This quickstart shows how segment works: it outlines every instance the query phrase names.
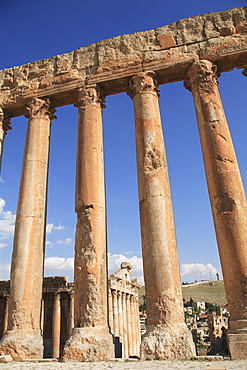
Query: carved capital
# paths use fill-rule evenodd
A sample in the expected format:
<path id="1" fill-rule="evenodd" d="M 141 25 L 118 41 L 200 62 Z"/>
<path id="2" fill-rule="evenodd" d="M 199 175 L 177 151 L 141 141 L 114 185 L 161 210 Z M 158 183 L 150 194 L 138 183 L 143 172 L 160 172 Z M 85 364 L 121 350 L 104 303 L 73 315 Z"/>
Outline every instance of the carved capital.
<path id="1" fill-rule="evenodd" d="M 48 98 L 46 99 L 45 99 L 34 98 L 30 99 L 29 103 L 26 108 L 27 113 L 26 113 L 25 117 L 29 119 L 38 118 L 43 118 L 47 116 L 50 120 L 58 118 L 53 114 L 57 111 L 55 110 L 51 104 L 50 100 Z"/>
<path id="2" fill-rule="evenodd" d="M 137 94 L 147 92 L 151 92 L 156 95 L 159 96 L 158 92 L 159 92 L 158 84 L 156 79 L 155 76 L 156 76 L 155 72 L 151 71 L 145 71 L 147 72 L 142 72 L 132 77 L 130 81 L 129 82 L 129 88 L 128 95 L 133 99 Z"/>
<path id="3" fill-rule="evenodd" d="M 218 84 L 217 79 L 220 75 L 220 73 L 216 73 L 217 69 L 216 65 L 213 65 L 210 61 L 204 60 L 200 60 L 195 62 L 190 66 L 190 67 L 187 74 L 187 78 L 184 82 L 184 87 L 190 91 L 192 90 L 194 86 L 197 86 L 202 89 L 206 91 L 208 88 L 211 92 L 212 87 L 213 87 Z"/>
<path id="4" fill-rule="evenodd" d="M 3 111 L 1 107 L 0 110 L 0 128 L 3 130 L 5 135 L 7 134 L 7 131 L 12 129 L 11 125 L 10 118 L 11 117 L 9 112 Z"/>
<path id="5" fill-rule="evenodd" d="M 117 291 L 114 289 L 111 291 L 112 295 L 113 298 L 117 298 Z"/>
<path id="6" fill-rule="evenodd" d="M 71 301 L 74 297 L 74 291 L 72 290 L 70 291 L 68 291 L 68 294 Z"/>
<path id="7" fill-rule="evenodd" d="M 60 292 L 59 291 L 55 291 L 54 294 L 54 300 L 60 300 Z"/>
<path id="8" fill-rule="evenodd" d="M 96 84 L 92 84 L 94 85 L 88 85 L 84 87 L 79 88 L 78 90 L 78 94 L 77 103 L 74 105 L 78 108 L 84 108 L 88 105 L 95 105 L 102 109 L 105 108 L 105 94 L 103 90 Z"/>

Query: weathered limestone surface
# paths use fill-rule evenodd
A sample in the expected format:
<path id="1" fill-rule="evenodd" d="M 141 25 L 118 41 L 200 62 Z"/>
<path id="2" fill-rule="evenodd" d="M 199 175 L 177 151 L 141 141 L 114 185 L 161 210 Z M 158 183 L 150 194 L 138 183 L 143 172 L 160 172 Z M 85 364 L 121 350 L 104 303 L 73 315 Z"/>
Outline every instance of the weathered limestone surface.
<path id="1" fill-rule="evenodd" d="M 215 228 L 220 256 L 228 305 L 230 315 L 228 335 L 229 348 L 232 358 L 247 358 L 247 301 L 246 297 L 247 275 L 247 203 L 234 149 L 224 113 L 216 81 L 216 67 L 206 59 L 193 63 L 188 72 L 188 80 L 185 85 L 190 88 L 193 95 L 197 117 L 205 169 Z"/>
<path id="2" fill-rule="evenodd" d="M 114 358 L 113 338 L 110 334 L 108 326 L 107 301 L 106 235 L 105 214 L 104 164 L 103 155 L 102 121 L 101 112 L 103 101 L 102 94 L 99 88 L 95 85 L 85 88 L 81 88 L 78 93 L 78 134 L 75 208 L 77 216 L 74 269 L 74 329 L 71 337 L 64 349 L 63 360 L 76 360 L 91 361 L 93 355 L 95 360 L 105 360 Z"/>
<path id="3" fill-rule="evenodd" d="M 15 228 L 14 243 L 11 268 L 10 289 L 8 323 L 8 329 L 0 342 L 0 354 L 11 354 L 14 359 L 31 358 L 38 358 L 42 357 L 43 351 L 43 345 L 40 330 L 41 297 L 42 293 L 44 249 L 44 240 L 46 205 L 47 182 L 50 130 L 52 115 L 55 109 L 50 109 L 50 101 L 35 98 L 31 100 L 27 109 L 28 125 L 25 148 Z"/>
<path id="4" fill-rule="evenodd" d="M 146 291 L 147 317 L 147 332 L 144 336 L 141 346 L 141 359 L 189 358 L 193 357 L 193 347 L 192 338 L 184 322 L 184 318 L 176 240 L 166 158 L 158 102 L 158 91 L 157 82 L 153 71 L 138 73 L 130 80 L 130 95 L 133 99 L 135 123 L 139 202 L 145 287 Z"/>
<path id="5" fill-rule="evenodd" d="M 184 79 L 190 64 L 199 59 L 208 59 L 217 64 L 219 72 L 230 70 L 235 67 L 240 68 L 245 67 L 247 60 L 247 7 L 242 7 L 215 13 L 210 13 L 181 20 L 172 24 L 152 30 L 119 36 L 90 45 L 65 54 L 24 65 L 7 69 L 0 71 L 0 104 L 3 108 L 11 111 L 11 116 L 23 115 L 26 99 L 34 96 L 41 97 L 46 96 L 56 100 L 57 106 L 74 103 L 77 98 L 77 89 L 85 83 L 100 83 L 107 95 L 127 91 L 127 80 L 136 73 L 147 70 L 156 71 L 160 84 Z"/>

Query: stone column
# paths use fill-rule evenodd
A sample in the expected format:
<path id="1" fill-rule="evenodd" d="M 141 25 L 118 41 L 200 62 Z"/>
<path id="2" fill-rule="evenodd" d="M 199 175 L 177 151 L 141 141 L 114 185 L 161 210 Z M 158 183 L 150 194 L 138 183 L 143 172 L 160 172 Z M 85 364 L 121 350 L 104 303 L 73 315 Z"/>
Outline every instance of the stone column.
<path id="1" fill-rule="evenodd" d="M 122 343 L 122 356 L 123 354 L 124 349 L 123 336 L 123 313 L 122 298 L 122 294 L 119 290 L 117 293 L 117 296 L 118 310 L 118 314 L 119 332 L 119 342 Z"/>
<path id="2" fill-rule="evenodd" d="M 109 332 L 107 306 L 107 274 L 106 251 L 106 231 L 104 165 L 102 130 L 102 113 L 103 101 L 102 94 L 98 86 L 92 85 L 79 89 L 77 105 L 78 109 L 78 130 L 76 176 L 76 185 L 75 208 L 77 215 L 77 222 L 75 243 L 74 278 L 74 312 L 75 326 L 71 337 L 65 346 L 63 360 L 91 361 L 102 361 L 114 358 L 114 349 L 112 337 Z"/>
<path id="3" fill-rule="evenodd" d="M 147 315 L 147 331 L 143 339 L 141 347 L 141 359 L 191 358 L 193 354 L 193 344 L 191 336 L 184 322 L 184 318 L 182 296 L 176 240 L 166 158 L 158 102 L 158 89 L 154 72 L 149 71 L 140 73 L 132 78 L 130 82 L 130 95 L 133 101 L 135 122 L 139 201 L 144 272 L 144 276 L 146 291 Z"/>
<path id="4" fill-rule="evenodd" d="M 5 111 L 5 114 L 1 108 L 0 109 L 0 171 L 1 173 L 2 158 L 3 152 L 4 140 L 8 130 L 11 130 L 12 128 L 10 125 L 10 115 L 7 113 Z"/>
<path id="5" fill-rule="evenodd" d="M 71 336 L 73 328 L 74 328 L 74 291 L 70 291 L 68 292 L 69 296 L 69 313 L 68 330 L 68 335 Z"/>
<path id="6" fill-rule="evenodd" d="M 129 357 L 128 342 L 128 335 L 127 318 L 127 312 L 126 297 L 126 293 L 124 292 L 122 292 L 122 308 L 123 326 L 123 358 L 125 358 L 125 359 Z"/>
<path id="7" fill-rule="evenodd" d="M 44 322 L 45 306 L 45 299 L 43 294 L 41 302 L 41 316 L 40 320 L 41 334 L 43 337 L 44 333 Z"/>
<path id="8" fill-rule="evenodd" d="M 112 293 L 111 288 L 108 288 L 108 309 L 109 325 L 110 331 L 113 335 L 114 334 L 113 317 L 113 308 L 112 297 Z"/>
<path id="9" fill-rule="evenodd" d="M 133 342 L 133 336 L 132 334 L 133 330 L 131 313 L 130 298 L 130 294 L 127 293 L 126 296 L 126 310 L 127 326 L 126 324 L 127 329 L 128 345 L 128 352 L 129 356 L 133 355 L 133 348 L 132 350 Z"/>
<path id="10" fill-rule="evenodd" d="M 230 317 L 228 335 L 230 353 L 232 358 L 247 358 L 247 303 L 246 299 L 247 293 L 247 207 L 245 194 L 232 142 L 221 101 L 216 80 L 216 68 L 210 61 L 202 60 L 193 64 L 188 71 L 188 80 L 185 84 L 191 91 L 193 95 L 197 118 L 206 176 L 216 234 L 218 245 Z"/>
<path id="11" fill-rule="evenodd" d="M 132 346 L 131 355 L 136 356 L 137 356 L 137 334 L 136 321 L 135 308 L 135 304 L 134 297 L 132 294 L 130 297 L 130 306 L 131 322 L 132 340 Z"/>
<path id="12" fill-rule="evenodd" d="M 61 309 L 60 298 L 60 294 L 59 292 L 55 292 L 54 297 L 53 308 L 52 327 L 52 357 L 55 358 L 59 358 L 60 356 L 60 341 L 61 321 Z"/>
<path id="13" fill-rule="evenodd" d="M 9 295 L 6 295 L 5 298 L 5 309 L 4 313 L 3 326 L 3 334 L 7 331 L 8 317 L 8 305 Z"/>
<path id="14" fill-rule="evenodd" d="M 50 108 L 50 104 L 49 100 L 34 98 L 30 102 L 27 108 L 29 118 L 26 139 L 18 203 L 15 228 L 10 281 L 9 315 L 8 320 L 8 329 L 4 336 L 0 342 L 0 354 L 10 354 L 15 360 L 31 358 L 42 358 L 43 354 L 43 342 L 40 329 L 41 300 L 42 294 L 44 250 L 45 238 L 47 191 L 47 183 L 49 148 L 51 119 L 55 110 Z"/>
<path id="15" fill-rule="evenodd" d="M 136 340 L 137 346 L 137 356 L 140 356 L 140 353 L 141 337 L 140 322 L 139 307 L 138 297 L 135 297 L 135 324 L 137 336 L 137 342 Z"/>
<path id="16" fill-rule="evenodd" d="M 119 320 L 118 311 L 117 296 L 117 292 L 118 291 L 114 290 L 112 292 L 113 299 L 112 297 L 113 303 L 113 317 L 114 333 L 114 337 L 119 337 Z"/>

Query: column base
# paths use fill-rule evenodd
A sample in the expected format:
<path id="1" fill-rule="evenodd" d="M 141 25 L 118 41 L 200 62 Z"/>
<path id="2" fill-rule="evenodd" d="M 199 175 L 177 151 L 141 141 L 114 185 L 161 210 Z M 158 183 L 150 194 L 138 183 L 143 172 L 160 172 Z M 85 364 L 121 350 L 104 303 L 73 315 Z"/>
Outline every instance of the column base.
<path id="1" fill-rule="evenodd" d="M 87 327 L 83 328 L 74 328 L 71 336 L 67 341 L 65 345 L 63 354 L 62 359 L 64 361 L 103 361 L 112 360 L 115 358 L 114 353 L 113 337 L 109 332 L 108 328 L 102 327 Z"/>
<path id="2" fill-rule="evenodd" d="M 245 328 L 233 330 L 234 329 L 228 329 L 227 332 L 227 343 L 230 356 L 232 360 L 245 359 L 247 359 L 247 327 L 245 327 Z M 231 325 L 231 320 L 230 323 Z"/>
<path id="3" fill-rule="evenodd" d="M 0 355 L 11 355 L 14 360 L 31 359 L 39 359 L 43 358 L 43 339 L 39 331 L 31 331 L 9 330 L 3 336 L 0 341 Z"/>
<path id="4" fill-rule="evenodd" d="M 140 356 L 141 360 L 173 359 L 190 359 L 196 356 L 195 347 L 193 342 L 191 333 L 188 330 L 186 324 L 182 323 L 175 326 L 155 325 L 147 326 L 147 332 L 145 333 L 141 343 Z"/>

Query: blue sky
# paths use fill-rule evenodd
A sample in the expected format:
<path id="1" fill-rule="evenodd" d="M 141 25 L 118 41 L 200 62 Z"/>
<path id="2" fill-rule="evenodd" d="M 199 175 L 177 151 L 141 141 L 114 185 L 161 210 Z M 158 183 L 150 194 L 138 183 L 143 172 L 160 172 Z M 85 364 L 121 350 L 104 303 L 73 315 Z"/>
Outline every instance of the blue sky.
<path id="1" fill-rule="evenodd" d="M 106 38 L 160 27 L 184 18 L 209 12 L 213 12 L 246 5 L 245 1 L 210 0 L 206 2 L 197 0 L 168 2 L 164 0 L 101 1 L 65 0 L 0 0 L 1 21 L 0 26 L 1 36 L 0 69 L 12 67 L 74 50 Z M 209 278 L 211 273 L 213 280 L 220 267 L 209 202 L 192 97 L 189 91 L 184 89 L 182 82 L 161 86 L 160 107 L 164 132 L 176 226 L 180 263 L 183 282 Z M 123 260 L 129 260 L 133 266 L 133 276 L 142 280 L 141 262 L 141 248 L 139 220 L 133 111 L 132 101 L 125 93 L 105 98 L 107 107 L 103 110 L 107 206 L 109 270 L 112 274 Z M 73 281 L 73 262 L 74 234 L 76 219 L 74 209 L 75 163 L 77 116 L 77 109 L 71 105 L 57 109 L 57 118 L 52 124 L 49 178 L 46 250 L 46 275 L 67 275 Z M 0 279 L 8 279 L 15 216 L 27 121 L 25 117 L 12 118 L 12 130 L 8 132 L 5 142 L 0 186 Z M 246 145 L 247 139 L 247 78 L 243 77 L 240 70 L 223 73 L 219 80 L 219 87 L 240 167 L 245 188 L 247 183 Z"/>

